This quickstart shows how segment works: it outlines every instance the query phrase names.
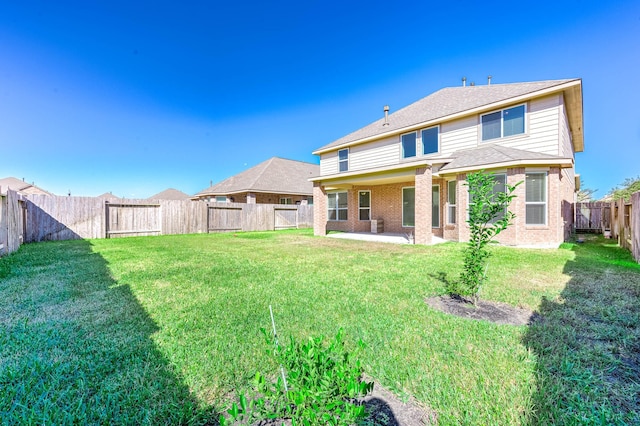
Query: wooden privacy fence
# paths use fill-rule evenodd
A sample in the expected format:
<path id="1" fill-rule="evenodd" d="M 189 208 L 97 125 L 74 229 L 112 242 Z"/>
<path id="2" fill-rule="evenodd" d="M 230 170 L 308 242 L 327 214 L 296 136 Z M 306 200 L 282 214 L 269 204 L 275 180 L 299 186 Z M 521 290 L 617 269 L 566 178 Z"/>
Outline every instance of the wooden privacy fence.
<path id="1" fill-rule="evenodd" d="M 25 202 L 20 194 L 9 189 L 6 194 L 0 194 L 0 256 L 11 253 L 17 250 L 25 239 Z"/>
<path id="2" fill-rule="evenodd" d="M 612 220 L 611 231 L 612 237 L 617 239 L 620 246 L 629 249 L 636 261 L 640 262 L 640 192 L 636 192 L 631 197 L 629 203 L 622 200 L 618 200 L 611 203 L 612 214 L 611 212 Z"/>
<path id="3" fill-rule="evenodd" d="M 45 195 L 28 195 L 23 197 L 24 242 L 33 242 L 51 240 L 59 240 L 178 234 L 236 231 L 260 231 L 313 226 L 313 206 L 305 205 L 290 206 L 269 204 L 216 203 L 186 200 L 162 200 L 155 202 L 139 200 L 121 200 L 111 202 L 92 197 L 65 197 Z"/>
<path id="4" fill-rule="evenodd" d="M 610 230 L 611 224 L 611 203 L 603 202 L 580 202 L 576 204 L 575 212 L 576 216 L 575 221 L 575 226 L 576 232 L 603 232 Z"/>

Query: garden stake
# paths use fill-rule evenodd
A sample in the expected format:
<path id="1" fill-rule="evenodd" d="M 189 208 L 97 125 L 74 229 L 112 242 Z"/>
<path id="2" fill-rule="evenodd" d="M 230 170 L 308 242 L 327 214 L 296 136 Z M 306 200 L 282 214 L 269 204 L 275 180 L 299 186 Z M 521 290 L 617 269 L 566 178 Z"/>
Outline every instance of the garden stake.
<path id="1" fill-rule="evenodd" d="M 276 329 L 274 317 L 272 307 L 273 306 L 269 305 L 271 319 L 272 323 L 274 339 L 275 348 L 276 352 L 278 347 L 278 342 Z M 285 373 L 282 364 L 280 364 L 281 373 L 283 380 L 285 391 L 286 392 L 288 392 L 288 387 Z"/>

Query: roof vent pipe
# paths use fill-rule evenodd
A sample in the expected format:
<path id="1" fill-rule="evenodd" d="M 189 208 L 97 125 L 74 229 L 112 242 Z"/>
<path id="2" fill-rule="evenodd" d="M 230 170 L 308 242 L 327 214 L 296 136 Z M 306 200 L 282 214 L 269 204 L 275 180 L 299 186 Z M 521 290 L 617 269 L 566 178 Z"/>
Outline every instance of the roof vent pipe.
<path id="1" fill-rule="evenodd" d="M 466 77 L 462 77 L 462 86 L 465 87 L 466 87 L 466 79 L 467 81 Z"/>
<path id="2" fill-rule="evenodd" d="M 490 74 L 488 77 L 488 83 L 489 87 L 491 85 L 491 81 L 492 77 Z"/>
<path id="3" fill-rule="evenodd" d="M 471 86 L 475 86 L 475 82 L 471 82 L 470 85 Z"/>
<path id="4" fill-rule="evenodd" d="M 388 118 L 389 109 L 390 109 L 388 105 L 385 105 L 383 109 L 384 113 L 384 120 L 383 126 L 387 126 L 389 125 Z"/>

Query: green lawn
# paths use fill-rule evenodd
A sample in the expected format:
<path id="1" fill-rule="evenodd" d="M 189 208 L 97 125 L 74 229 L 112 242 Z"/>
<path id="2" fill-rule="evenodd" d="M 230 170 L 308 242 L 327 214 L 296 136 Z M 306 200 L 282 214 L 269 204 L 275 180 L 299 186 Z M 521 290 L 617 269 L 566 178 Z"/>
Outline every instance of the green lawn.
<path id="1" fill-rule="evenodd" d="M 632 424 L 640 422 L 640 268 L 625 251 L 600 238 L 554 250 L 532 250 L 494 247 L 489 270 L 490 283 L 480 297 L 538 310 L 544 319 L 530 327 L 515 327 L 462 319 L 438 312 L 424 304 L 424 298 L 444 292 L 439 273 L 459 274 L 463 245 L 450 243 L 430 247 L 368 243 L 313 237 L 310 230 L 276 232 L 152 237 L 30 244 L 0 261 L 0 424 L 123 424 L 212 424 L 238 389 L 245 388 L 256 371 L 274 371 L 258 329 L 270 327 L 269 305 L 273 306 L 280 337 L 334 336 L 341 326 L 349 343 L 363 339 L 367 346 L 361 355 L 367 375 L 404 398 L 411 395 L 437 413 L 439 424 Z"/>

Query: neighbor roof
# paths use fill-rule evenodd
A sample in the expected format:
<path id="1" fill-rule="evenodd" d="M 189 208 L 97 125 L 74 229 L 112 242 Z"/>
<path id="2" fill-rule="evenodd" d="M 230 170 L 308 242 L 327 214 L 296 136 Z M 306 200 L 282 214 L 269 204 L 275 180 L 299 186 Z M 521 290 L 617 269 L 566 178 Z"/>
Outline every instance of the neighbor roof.
<path id="1" fill-rule="evenodd" d="M 7 188 L 20 193 L 25 194 L 33 194 L 52 195 L 49 192 L 39 187 L 32 183 L 32 184 L 29 183 L 14 177 L 8 177 L 0 179 L 0 193 L 6 193 Z"/>
<path id="2" fill-rule="evenodd" d="M 257 165 L 234 176 L 228 178 L 196 194 L 196 196 L 213 195 L 223 195 L 247 192 L 253 192 L 287 194 L 312 195 L 313 191 L 313 183 L 308 181 L 309 178 L 319 175 L 319 165 L 276 157 L 273 157 Z"/>
<path id="3" fill-rule="evenodd" d="M 442 89 L 389 115 L 387 126 L 384 117 L 313 152 L 317 154 L 345 145 L 357 143 L 361 140 L 400 132 L 412 126 L 430 122 L 436 123 L 467 113 L 476 113 L 478 109 L 485 107 L 489 108 L 494 104 L 520 97 L 555 89 L 564 91 L 565 86 L 581 85 L 581 79 L 564 79 L 521 83 L 499 84 L 451 87 Z M 581 138 L 576 144 L 578 148 L 582 146 L 582 118 L 581 114 L 574 126 L 576 130 L 574 137 Z M 579 96 L 580 110 L 582 100 Z"/>
<path id="4" fill-rule="evenodd" d="M 169 188 L 161 192 L 151 196 L 146 199 L 149 200 L 186 200 L 191 198 L 191 196 L 179 190 L 173 188 Z"/>
<path id="5" fill-rule="evenodd" d="M 491 145 L 462 151 L 458 151 L 448 156 L 454 159 L 439 169 L 439 173 L 458 173 L 471 170 L 477 170 L 487 166 L 494 168 L 518 165 L 557 165 L 570 167 L 573 163 L 572 159 L 542 153 L 523 150 L 493 144 Z"/>

